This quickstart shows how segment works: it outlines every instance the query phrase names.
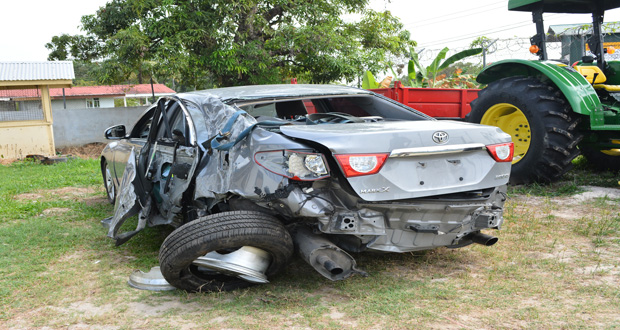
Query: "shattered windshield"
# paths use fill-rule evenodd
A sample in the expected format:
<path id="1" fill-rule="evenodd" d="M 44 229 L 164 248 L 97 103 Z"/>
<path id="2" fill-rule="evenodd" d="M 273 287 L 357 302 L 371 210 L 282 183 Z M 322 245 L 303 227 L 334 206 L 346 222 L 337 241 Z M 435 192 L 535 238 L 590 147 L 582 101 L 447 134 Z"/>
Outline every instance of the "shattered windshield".
<path id="1" fill-rule="evenodd" d="M 263 101 L 240 104 L 236 105 L 254 117 L 274 117 L 283 119 L 294 120 L 309 114 L 324 113 L 342 113 L 350 116 L 359 117 L 380 117 L 384 119 L 403 120 L 428 120 L 427 116 L 412 109 L 396 104 L 384 99 L 370 96 L 339 96 L 335 97 L 325 97 L 309 99 L 300 99 L 275 101 L 271 100 L 267 102 Z"/>

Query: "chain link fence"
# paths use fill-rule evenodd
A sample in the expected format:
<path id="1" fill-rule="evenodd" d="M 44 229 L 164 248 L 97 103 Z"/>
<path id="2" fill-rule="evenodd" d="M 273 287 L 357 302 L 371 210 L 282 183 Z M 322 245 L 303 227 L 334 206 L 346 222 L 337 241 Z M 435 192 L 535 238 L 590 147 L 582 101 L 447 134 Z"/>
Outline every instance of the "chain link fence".
<path id="1" fill-rule="evenodd" d="M 591 25 L 589 29 L 579 26 L 572 29 L 567 29 L 556 35 L 548 35 L 547 44 L 547 51 L 549 59 L 566 61 L 571 64 L 575 61 L 580 60 L 583 55 L 594 55 L 590 52 L 587 42 L 591 32 Z M 488 39 L 485 43 L 485 55 L 487 64 L 501 60 L 508 59 L 522 59 L 535 60 L 539 57 L 530 53 L 529 48 L 531 44 L 529 38 L 516 38 Z M 608 48 L 612 47 L 618 50 L 614 53 L 609 53 L 605 54 L 605 60 L 620 60 L 620 22 L 613 22 L 604 27 L 607 31 L 604 35 L 604 47 Z M 418 56 L 421 63 L 428 66 L 435 59 L 442 49 L 440 48 L 424 48 L 418 50 Z M 475 64 L 482 64 L 483 60 L 482 54 L 465 59 L 465 61 Z M 450 51 L 448 55 L 456 53 L 463 50 L 469 49 L 471 47 L 449 47 Z"/>
<path id="2" fill-rule="evenodd" d="M 39 89 L 22 89 L 18 90 L 0 90 L 0 122 L 12 121 L 44 120 L 44 114 L 41 97 Z"/>

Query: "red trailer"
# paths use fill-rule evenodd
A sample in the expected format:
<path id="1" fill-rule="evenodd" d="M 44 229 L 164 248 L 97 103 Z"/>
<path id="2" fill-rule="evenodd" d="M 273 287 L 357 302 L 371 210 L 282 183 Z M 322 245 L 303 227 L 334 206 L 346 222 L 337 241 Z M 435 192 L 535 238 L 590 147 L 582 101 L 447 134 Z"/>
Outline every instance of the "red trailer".
<path id="1" fill-rule="evenodd" d="M 479 89 L 453 89 L 431 88 L 418 88 L 404 87 L 400 81 L 396 81 L 393 88 L 372 89 L 373 92 L 380 94 L 401 103 L 420 111 L 430 116 L 440 119 L 463 119 L 471 111 L 470 102 L 477 98 Z"/>

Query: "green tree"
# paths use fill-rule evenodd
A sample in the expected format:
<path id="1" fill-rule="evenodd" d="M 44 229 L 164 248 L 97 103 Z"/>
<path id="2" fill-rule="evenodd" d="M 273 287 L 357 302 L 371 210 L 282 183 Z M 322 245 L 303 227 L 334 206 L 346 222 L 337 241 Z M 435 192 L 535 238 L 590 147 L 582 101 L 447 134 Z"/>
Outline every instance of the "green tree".
<path id="1" fill-rule="evenodd" d="M 63 59 L 72 58 L 99 61 L 96 74 L 100 83 L 116 83 L 125 81 L 135 74 L 139 78 L 152 74 L 195 88 L 252 84 L 279 83 L 294 77 L 306 82 L 323 83 L 341 80 L 353 81 L 362 69 L 376 71 L 387 66 L 390 57 L 408 55 L 408 48 L 415 45 L 401 22 L 389 12 L 377 12 L 366 8 L 369 0 L 317 0 L 309 1 L 287 0 L 113 0 L 93 14 L 82 17 L 82 27 L 87 36 L 55 36 L 47 46 L 51 50 L 50 59 Z M 343 16 L 350 13 L 357 14 L 357 21 L 344 21 Z"/>
<path id="2" fill-rule="evenodd" d="M 91 86 L 97 84 L 97 77 L 94 73 L 96 72 L 97 68 L 97 63 L 93 63 L 85 61 L 78 61 L 73 61 L 74 67 L 75 78 L 73 81 L 73 86 Z"/>

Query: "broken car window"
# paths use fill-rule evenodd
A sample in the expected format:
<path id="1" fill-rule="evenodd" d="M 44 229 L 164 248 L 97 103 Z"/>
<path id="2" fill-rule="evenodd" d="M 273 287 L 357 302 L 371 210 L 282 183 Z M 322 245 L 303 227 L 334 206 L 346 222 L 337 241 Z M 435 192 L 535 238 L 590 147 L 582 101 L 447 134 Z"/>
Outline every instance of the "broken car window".
<path id="1" fill-rule="evenodd" d="M 427 119 L 423 114 L 419 114 L 407 108 L 394 104 L 392 102 L 376 97 L 360 96 L 354 97 L 337 97 L 313 100 L 318 112 L 339 112 L 358 117 L 378 116 L 386 119 L 409 120 L 418 120 Z"/>
<path id="2" fill-rule="evenodd" d="M 137 122 L 131 132 L 130 137 L 135 138 L 146 139 L 150 131 L 152 119 L 154 113 L 155 107 L 149 109 L 145 115 Z"/>
<path id="3" fill-rule="evenodd" d="M 255 118 L 263 116 L 291 120 L 298 120 L 308 114 L 319 113 L 331 113 L 335 112 L 348 115 L 355 117 L 380 117 L 385 119 L 400 120 L 420 120 L 428 118 L 422 114 L 410 109 L 376 97 L 364 96 L 344 97 L 319 97 L 312 99 L 279 101 L 281 102 L 255 103 L 238 106 Z"/>
<path id="4" fill-rule="evenodd" d="M 265 104 L 254 104 L 241 106 L 240 108 L 245 111 L 252 116 L 256 118 L 262 116 L 275 117 L 277 116 L 276 112 L 275 103 L 269 103 Z"/>

